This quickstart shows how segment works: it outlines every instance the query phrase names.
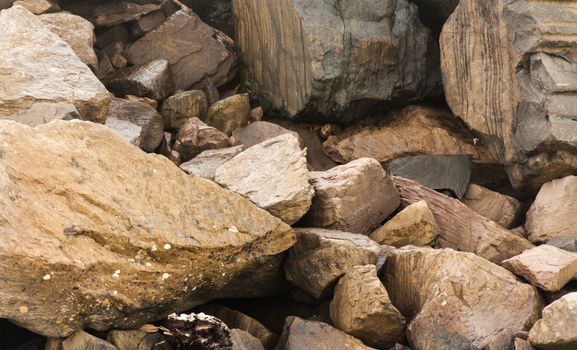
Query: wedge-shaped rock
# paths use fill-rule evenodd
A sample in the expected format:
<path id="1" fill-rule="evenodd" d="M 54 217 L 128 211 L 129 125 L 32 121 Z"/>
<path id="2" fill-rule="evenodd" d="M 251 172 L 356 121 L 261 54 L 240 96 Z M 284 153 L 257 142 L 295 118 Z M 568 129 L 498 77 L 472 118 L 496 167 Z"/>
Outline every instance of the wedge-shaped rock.
<path id="1" fill-rule="evenodd" d="M 371 264 L 376 265 L 381 254 L 381 249 L 379 245 L 364 235 L 322 229 L 306 228 L 296 229 L 297 237 L 297 244 L 290 250 L 288 259 L 285 263 L 285 271 L 287 280 L 317 299 L 321 299 L 329 295 L 339 278 L 354 266 Z"/>
<path id="2" fill-rule="evenodd" d="M 97 27 L 109 27 L 113 25 L 136 20 L 145 15 L 154 11 L 161 9 L 162 0 L 79 0 L 71 1 L 67 0 L 63 2 L 63 9 L 81 16 L 89 20 Z"/>
<path id="3" fill-rule="evenodd" d="M 433 214 L 429 208 L 426 201 L 420 201 L 408 206 L 404 209 L 392 219 L 370 234 L 370 238 L 382 245 L 400 247 L 408 245 L 421 246 L 431 245 L 438 236 L 439 229 L 437 225 Z"/>
<path id="4" fill-rule="evenodd" d="M 240 146 L 229 147 L 220 149 L 208 150 L 202 152 L 189 161 L 182 164 L 179 167 L 189 174 L 198 176 L 206 179 L 213 180 L 217 169 L 240 153 L 245 150 L 245 145 L 238 145 Z"/>
<path id="5" fill-rule="evenodd" d="M 167 127 L 176 130 L 180 129 L 185 122 L 191 118 L 195 118 L 204 119 L 208 108 L 206 94 L 202 91 L 196 90 L 178 92 L 174 95 L 169 97 L 163 101 L 160 111 L 166 121 Z"/>
<path id="6" fill-rule="evenodd" d="M 347 271 L 345 275 L 340 278 L 335 288 L 334 296 L 330 304 L 330 316 L 334 326 L 372 346 L 379 348 L 386 348 L 404 340 L 405 319 L 393 305 L 385 288 L 377 276 L 377 269 L 373 264 L 363 266 L 356 266 Z"/>
<path id="7" fill-rule="evenodd" d="M 521 204 L 517 199 L 490 190 L 481 186 L 474 184 L 470 184 L 462 201 L 464 203 L 470 208 L 481 215 L 497 223 L 506 228 L 510 228 L 514 225 L 515 221 L 520 214 Z"/>
<path id="8" fill-rule="evenodd" d="M 130 95 L 160 100 L 165 98 L 175 91 L 175 87 L 173 77 L 167 60 L 162 59 L 158 59 L 138 67 L 129 67 L 115 71 L 104 78 L 105 86 L 118 97 L 123 97 Z"/>
<path id="9" fill-rule="evenodd" d="M 187 175 L 162 156 L 146 154 L 129 144 L 109 128 L 94 123 L 57 121 L 36 128 L 5 121 L 0 123 L 1 185 L 0 208 L 3 219 L 0 224 L 0 316 L 45 336 L 64 337 L 85 326 L 98 330 L 114 328 L 135 329 L 145 322 L 159 319 L 176 310 L 185 310 L 214 298 L 264 295 L 275 290 L 281 278 L 281 253 L 294 243 L 294 235 L 288 226 L 243 198 L 209 181 Z"/>
<path id="10" fill-rule="evenodd" d="M 267 210 L 272 214 L 289 224 L 294 224 L 309 210 L 314 192 L 313 188 L 309 183 L 309 177 L 306 161 L 306 150 L 300 150 L 298 138 L 291 134 L 283 134 L 249 148 L 221 166 L 216 170 L 215 181 L 223 186 L 248 198 L 260 207 Z"/>
<path id="11" fill-rule="evenodd" d="M 242 128 L 233 131 L 232 136 L 239 142 L 248 147 L 258 144 L 267 140 L 286 133 L 291 133 L 297 137 L 301 137 L 295 132 L 273 123 L 265 121 L 256 121 Z M 310 150 L 307 146 L 307 157 L 309 154 Z"/>
<path id="12" fill-rule="evenodd" d="M 577 277 L 577 254 L 570 252 L 546 244 L 524 252 L 517 256 L 503 261 L 502 265 L 517 275 L 523 277 L 533 285 L 545 291 L 554 292 L 561 290 L 570 280 Z"/>
<path id="13" fill-rule="evenodd" d="M 215 128 L 207 125 L 197 118 L 191 118 L 181 128 L 178 133 L 174 147 L 174 150 L 179 153 L 182 161 L 185 162 L 193 158 L 202 152 L 202 151 L 215 149 L 226 148 L 230 146 L 230 141 L 227 135 L 221 132 Z"/>
<path id="14" fill-rule="evenodd" d="M 413 349 L 424 350 L 453 349 L 478 349 L 497 350 L 512 348 L 514 335 L 520 331 L 527 330 L 538 318 L 543 304 L 536 289 L 529 285 L 519 282 L 513 274 L 501 267 L 473 254 L 444 249 L 406 247 L 391 252 L 387 258 L 383 272 L 383 281 L 393 303 L 407 319 L 412 319 L 408 327 L 407 336 Z"/>
<path id="15" fill-rule="evenodd" d="M 249 122 L 251 115 L 250 103 L 248 94 L 237 94 L 219 101 L 212 105 L 208 110 L 206 118 L 206 123 L 217 128 L 230 136 L 233 131 L 246 126 Z"/>
<path id="16" fill-rule="evenodd" d="M 568 350 L 577 348 L 577 293 L 571 293 L 566 295 L 544 308 L 542 313 L 543 317 L 537 321 L 530 331 L 529 336 L 529 340 L 537 349 L 556 350 Z"/>
<path id="17" fill-rule="evenodd" d="M 35 16 L 22 7 L 15 6 L 0 13 L 0 27 L 2 31 L 0 38 L 0 63 L 2 84 L 0 88 L 0 119 L 9 119 L 33 126 L 63 118 L 61 109 L 54 107 L 63 105 L 76 108 L 82 119 L 103 123 L 106 119 L 111 97 L 109 93 L 88 67 L 79 59 L 71 48 L 56 34 L 52 32 Z"/>

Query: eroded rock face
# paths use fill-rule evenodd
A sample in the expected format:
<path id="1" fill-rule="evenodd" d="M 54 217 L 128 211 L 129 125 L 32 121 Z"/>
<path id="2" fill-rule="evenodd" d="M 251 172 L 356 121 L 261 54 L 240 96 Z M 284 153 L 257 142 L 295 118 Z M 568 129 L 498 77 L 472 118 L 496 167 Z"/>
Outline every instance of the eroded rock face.
<path id="1" fill-rule="evenodd" d="M 210 181 L 187 175 L 161 156 L 146 154 L 124 141 L 112 130 L 94 123 L 57 121 L 35 128 L 7 121 L 0 123 L 1 152 L 0 205 L 2 215 L 0 249 L 0 316 L 45 336 L 64 337 L 85 326 L 100 330 L 115 328 L 135 329 L 145 322 L 158 319 L 175 310 L 185 310 L 214 298 L 264 295 L 274 290 L 282 278 L 280 254 L 294 243 L 294 235 L 288 226 L 242 197 L 225 190 Z"/>
<path id="2" fill-rule="evenodd" d="M 512 228 L 519 214 L 520 214 L 521 204 L 517 199 L 490 190 L 481 186 L 474 184 L 470 184 L 462 201 L 470 208 L 481 215 L 496 222 L 506 228 Z"/>
<path id="3" fill-rule="evenodd" d="M 570 293 L 549 305 L 543 309 L 543 318 L 537 321 L 530 331 L 529 336 L 529 340 L 536 348 L 541 349 L 567 350 L 577 348 L 577 293 Z"/>

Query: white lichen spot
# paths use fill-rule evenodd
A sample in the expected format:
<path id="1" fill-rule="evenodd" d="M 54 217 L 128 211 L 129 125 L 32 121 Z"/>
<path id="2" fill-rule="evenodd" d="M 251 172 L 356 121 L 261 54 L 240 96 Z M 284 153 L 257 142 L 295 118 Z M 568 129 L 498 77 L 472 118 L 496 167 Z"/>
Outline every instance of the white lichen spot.
<path id="1" fill-rule="evenodd" d="M 153 265 L 149 262 L 147 262 L 146 265 L 147 267 L 151 267 Z"/>
<path id="2" fill-rule="evenodd" d="M 239 233 L 239 230 L 234 226 L 232 226 L 228 228 L 229 231 L 235 233 Z"/>
<path id="3" fill-rule="evenodd" d="M 121 277 L 120 276 L 120 274 L 121 270 L 117 270 L 113 273 L 112 277 L 117 278 Z"/>
<path id="4" fill-rule="evenodd" d="M 170 276 L 170 274 L 166 273 L 165 272 L 162 276 L 162 279 L 165 280 L 169 278 Z"/>
<path id="5" fill-rule="evenodd" d="M 25 314 L 29 312 L 29 308 L 26 306 L 20 306 L 19 308 L 19 312 L 23 314 Z"/>
<path id="6" fill-rule="evenodd" d="M 118 291 L 113 291 L 113 293 L 111 293 L 115 296 L 118 295 Z"/>
<path id="7" fill-rule="evenodd" d="M 151 249 L 152 252 L 159 250 L 158 249 L 156 245 L 153 245 Z"/>
<path id="8" fill-rule="evenodd" d="M 43 276 L 43 280 L 46 281 L 50 280 L 51 279 L 51 275 L 49 274 L 47 274 Z"/>
<path id="9" fill-rule="evenodd" d="M 164 246 L 165 251 L 166 250 L 169 250 L 173 247 L 169 244 L 167 242 Z"/>

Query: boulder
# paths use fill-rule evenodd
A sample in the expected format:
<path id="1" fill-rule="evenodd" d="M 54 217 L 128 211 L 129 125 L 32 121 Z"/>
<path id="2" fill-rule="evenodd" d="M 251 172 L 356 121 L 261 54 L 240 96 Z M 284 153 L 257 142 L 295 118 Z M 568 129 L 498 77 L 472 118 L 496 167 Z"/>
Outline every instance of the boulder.
<path id="1" fill-rule="evenodd" d="M 227 135 L 214 128 L 207 125 L 197 118 L 191 118 L 184 124 L 178 133 L 173 150 L 179 153 L 182 162 L 186 162 L 206 150 L 225 148 L 230 147 L 230 140 Z"/>
<path id="2" fill-rule="evenodd" d="M 60 8 L 58 4 L 57 0 L 17 0 L 19 1 L 14 1 L 14 5 L 19 5 L 25 8 L 34 14 L 38 15 L 49 12 L 60 11 Z"/>
<path id="3" fill-rule="evenodd" d="M 412 349 L 425 350 L 452 349 L 477 349 L 498 350 L 512 348 L 514 335 L 519 331 L 527 330 L 539 318 L 542 302 L 538 292 L 534 287 L 517 281 L 516 277 L 508 271 L 472 253 L 457 252 L 450 249 L 441 249 L 405 247 L 394 251 L 388 255 L 383 272 L 383 281 L 393 303 L 406 318 L 411 320 L 407 329 L 407 337 Z"/>
<path id="4" fill-rule="evenodd" d="M 553 246 L 560 248 L 564 250 L 572 252 L 577 253 L 577 235 L 573 236 L 561 237 L 555 237 L 547 241 L 547 244 Z"/>
<path id="5" fill-rule="evenodd" d="M 314 192 L 313 188 L 309 183 L 309 176 L 306 165 L 306 150 L 300 150 L 298 139 L 293 134 L 284 134 L 265 141 L 249 148 L 218 168 L 215 174 L 215 181 L 226 188 L 245 196 L 262 208 L 267 210 L 274 215 L 289 224 L 294 224 L 309 210 Z"/>
<path id="6" fill-rule="evenodd" d="M 191 118 L 205 119 L 207 108 L 208 108 L 206 95 L 201 90 L 191 90 L 178 92 L 163 101 L 160 112 L 165 119 L 167 127 L 175 130 L 179 130 L 185 122 Z"/>
<path id="7" fill-rule="evenodd" d="M 542 313 L 543 315 L 542 319 L 538 320 L 531 329 L 529 335 L 529 342 L 538 349 L 565 350 L 575 349 L 577 346 L 577 293 L 570 293 L 544 308 Z"/>
<path id="8" fill-rule="evenodd" d="M 474 184 L 470 184 L 462 201 L 465 204 L 470 208 L 479 214 L 497 223 L 506 228 L 512 228 L 520 214 L 521 204 L 517 199 L 490 190 L 481 186 Z"/>
<path id="9" fill-rule="evenodd" d="M 239 329 L 231 329 L 230 333 L 233 345 L 232 346 L 232 350 L 265 350 L 262 343 L 258 339 L 247 332 Z"/>
<path id="10" fill-rule="evenodd" d="M 162 156 L 146 154 L 129 144 L 108 127 L 86 122 L 55 122 L 33 128 L 13 122 L 0 122 L 1 185 L 0 208 L 2 215 L 0 249 L 0 316 L 42 335 L 52 337 L 65 337 L 84 327 L 102 331 L 113 328 L 134 329 L 151 320 L 157 320 L 176 310 L 185 310 L 216 298 L 261 296 L 276 292 L 282 278 L 282 255 L 294 242 L 294 234 L 288 226 L 243 198 L 209 181 L 187 175 Z"/>
<path id="11" fill-rule="evenodd" d="M 247 147 L 249 147 L 286 133 L 290 133 L 299 139 L 300 142 L 299 134 L 293 131 L 287 129 L 277 124 L 265 121 L 257 121 L 232 132 L 232 136 L 239 142 Z"/>
<path id="12" fill-rule="evenodd" d="M 65 0 L 62 5 L 63 9 L 83 17 L 87 19 L 97 27 L 110 27 L 119 24 L 136 20 L 147 14 L 161 9 L 163 0 L 73 0 L 75 1 Z"/>
<path id="13" fill-rule="evenodd" d="M 317 299 L 322 299 L 330 295 L 334 286 L 340 277 L 353 267 L 359 265 L 378 264 L 381 253 L 381 248 L 377 243 L 362 235 L 338 231 L 310 228 L 296 228 L 297 242 L 290 251 L 284 267 L 287 280 L 312 296 Z"/>
<path id="14" fill-rule="evenodd" d="M 162 59 L 158 59 L 141 66 L 135 67 L 129 67 L 115 71 L 104 78 L 105 86 L 118 97 L 123 97 L 127 95 L 132 95 L 159 100 L 163 99 L 173 93 L 175 89 L 173 77 L 167 60 Z"/>
<path id="15" fill-rule="evenodd" d="M 62 342 L 61 347 L 62 350 L 82 350 L 86 349 L 95 350 L 118 350 L 117 347 L 103 340 L 83 331 L 79 331 L 74 334 Z"/>
<path id="16" fill-rule="evenodd" d="M 0 119 L 11 119 L 33 126 L 45 123 L 55 119 L 67 118 L 63 110 L 70 111 L 76 110 L 82 119 L 103 123 L 107 115 L 111 97 L 103 85 L 67 44 L 60 37 L 49 30 L 38 18 L 22 7 L 15 6 L 0 12 L 0 28 L 4 28 L 0 37 L 0 64 L 2 68 L 2 88 L 0 88 Z"/>
<path id="17" fill-rule="evenodd" d="M 239 94 L 221 100 L 212 105 L 208 110 L 206 117 L 206 123 L 217 128 L 230 136 L 234 130 L 244 127 L 249 123 L 251 115 L 250 103 L 248 94 Z"/>
<path id="18" fill-rule="evenodd" d="M 398 248 L 409 245 L 420 246 L 427 246 L 434 243 L 439 233 L 439 229 L 436 222 L 433 214 L 426 201 L 422 200 L 408 206 L 378 229 L 371 233 L 369 237 L 382 245 L 393 246 Z"/>
<path id="19" fill-rule="evenodd" d="M 172 350 L 165 341 L 166 339 L 160 334 L 155 331 L 154 333 L 150 333 L 140 330 L 112 330 L 107 333 L 106 340 L 118 348 L 118 350 Z"/>
<path id="20" fill-rule="evenodd" d="M 207 179 L 214 180 L 216 171 L 219 167 L 233 158 L 246 149 L 244 145 L 239 145 L 237 146 L 229 147 L 220 149 L 208 150 L 202 152 L 187 162 L 180 164 L 180 168 L 189 174 L 201 177 Z"/>
<path id="21" fill-rule="evenodd" d="M 400 199 L 398 193 L 391 179 L 383 169 L 378 161 L 370 158 L 361 158 L 344 165 L 340 165 L 324 172 L 311 172 L 310 177 L 315 193 L 310 210 L 303 219 L 303 225 L 345 231 L 354 233 L 365 234 L 370 232 L 376 227 L 400 205 Z"/>
<path id="22" fill-rule="evenodd" d="M 525 225 L 529 235 L 529 239 L 534 242 L 544 242 L 557 237 L 572 237 L 577 235 L 577 217 L 575 214 L 577 211 L 577 176 L 568 176 L 561 179 L 551 181 L 543 185 L 538 194 L 534 202 L 527 213 L 527 217 Z"/>
<path id="23" fill-rule="evenodd" d="M 340 278 L 335 288 L 334 296 L 330 304 L 330 317 L 335 327 L 361 340 L 367 344 L 379 348 L 386 348 L 404 340 L 405 319 L 393 305 L 385 288 L 377 276 L 377 269 L 373 264 L 363 266 L 356 266 L 347 271 L 345 275 Z"/>
<path id="24" fill-rule="evenodd" d="M 577 277 L 577 254 L 570 252 L 545 244 L 526 251 L 519 255 L 503 261 L 501 265 L 517 275 L 526 279 L 533 285 L 545 291 L 554 292 L 561 290 L 570 280 Z"/>
<path id="25" fill-rule="evenodd" d="M 444 87 L 448 104 L 455 115 L 463 119 L 481 138 L 496 159 L 506 166 L 513 187 L 536 192 L 543 183 L 577 172 L 577 145 L 574 136 L 577 132 L 577 113 L 575 95 L 577 91 L 577 41 L 573 40 L 577 32 L 577 27 L 566 23 L 577 23 L 577 12 L 573 1 L 546 1 L 473 0 L 461 2 L 443 28 L 441 36 L 441 57 Z"/>
<path id="26" fill-rule="evenodd" d="M 202 22 L 198 16 L 188 9 L 182 9 L 171 16 L 161 25 L 148 33 L 128 47 L 126 55 L 130 64 L 135 65 L 142 65 L 154 60 L 161 59 L 167 59 L 175 80 L 176 88 L 182 90 L 186 90 L 199 83 L 206 78 L 210 79 L 217 87 L 229 81 L 233 69 L 237 61 L 232 50 L 233 42 L 226 35 Z"/>

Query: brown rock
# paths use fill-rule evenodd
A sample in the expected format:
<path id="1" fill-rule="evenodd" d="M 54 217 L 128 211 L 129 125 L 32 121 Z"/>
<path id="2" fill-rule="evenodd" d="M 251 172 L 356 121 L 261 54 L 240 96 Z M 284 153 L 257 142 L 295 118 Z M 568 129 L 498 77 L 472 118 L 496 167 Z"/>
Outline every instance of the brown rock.
<path id="1" fill-rule="evenodd" d="M 398 193 L 391 179 L 376 160 L 369 158 L 361 158 L 344 165 L 338 166 L 324 172 L 310 172 L 311 182 L 315 190 L 315 195 L 310 210 L 303 219 L 303 224 L 312 227 L 318 227 L 362 234 L 366 234 L 376 227 L 399 206 L 400 202 Z"/>
<path id="2" fill-rule="evenodd" d="M 130 27 L 131 32 L 134 37 L 140 37 L 150 31 L 155 29 L 163 23 L 167 19 L 163 11 L 159 10 L 160 11 L 155 11 L 143 16 L 132 23 Z"/>
<path id="3" fill-rule="evenodd" d="M 130 35 L 125 25 L 119 24 L 111 27 L 100 29 L 96 34 L 96 42 L 95 46 L 99 49 L 103 49 L 112 44 L 116 42 L 121 42 L 124 44 L 130 43 L 131 39 Z"/>
<path id="4" fill-rule="evenodd" d="M 345 275 L 340 278 L 335 288 L 334 295 L 330 305 L 330 316 L 335 327 L 361 340 L 367 344 L 379 348 L 386 348 L 404 340 L 405 319 L 392 304 L 385 288 L 377 276 L 377 269 L 373 264 L 363 266 L 356 266 L 347 271 Z"/>
<path id="5" fill-rule="evenodd" d="M 112 66 L 117 69 L 125 68 L 127 66 L 128 62 L 123 53 L 125 52 L 126 46 L 124 42 L 120 41 L 115 41 L 115 42 L 107 46 L 101 50 L 101 55 L 106 55 Z M 130 68 L 132 69 L 121 72 L 127 75 L 127 73 L 133 72 L 136 68 Z M 104 73 L 98 72 L 102 75 Z M 116 74 L 121 74 L 120 72 Z"/>
<path id="6" fill-rule="evenodd" d="M 470 208 L 479 214 L 497 223 L 506 228 L 512 228 L 516 220 L 520 213 L 521 203 L 513 197 L 507 196 L 475 184 L 470 184 L 462 201 L 465 204 Z"/>
<path id="7" fill-rule="evenodd" d="M 249 333 L 239 329 L 231 329 L 230 333 L 233 344 L 232 350 L 265 350 L 262 343 L 257 338 L 253 336 Z"/>
<path id="8" fill-rule="evenodd" d="M 519 338 L 515 338 L 514 346 L 514 350 L 535 350 L 535 349 L 531 344 L 529 341 Z"/>
<path id="9" fill-rule="evenodd" d="M 255 122 L 260 121 L 262 120 L 264 112 L 263 108 L 259 106 L 251 110 L 251 121 Z"/>
<path id="10" fill-rule="evenodd" d="M 370 238 L 382 245 L 401 247 L 408 245 L 421 246 L 427 246 L 432 244 L 436 240 L 439 230 L 433 214 L 429 208 L 426 201 L 420 201 L 408 206 L 404 209 L 392 219 L 370 234 Z"/>
<path id="11" fill-rule="evenodd" d="M 166 342 L 163 336 L 155 331 L 150 333 L 140 330 L 112 330 L 107 333 L 106 341 L 114 345 L 120 350 L 172 350 Z"/>
<path id="12" fill-rule="evenodd" d="M 203 151 L 213 149 L 225 148 L 230 146 L 230 141 L 227 135 L 214 128 L 207 125 L 197 118 L 191 118 L 184 124 L 178 133 L 174 147 L 175 151 L 180 153 L 181 159 L 182 162 L 186 162 L 202 152 Z"/>
<path id="13" fill-rule="evenodd" d="M 161 1 L 154 0 L 146 1 L 120 0 L 76 0 L 74 1 L 68 1 L 64 2 L 62 7 L 66 10 L 83 17 L 87 19 L 97 27 L 110 27 L 119 24 L 136 20 L 147 14 L 161 9 Z"/>
<path id="14" fill-rule="evenodd" d="M 249 147 L 286 133 L 290 133 L 299 139 L 299 143 L 302 147 L 302 142 L 300 141 L 299 134 L 295 132 L 273 123 L 265 121 L 257 121 L 232 132 L 232 136 L 242 144 Z"/>
<path id="15" fill-rule="evenodd" d="M 202 152 L 189 161 L 179 165 L 179 167 L 187 173 L 207 179 L 214 180 L 217 169 L 240 153 L 245 150 L 245 146 L 242 145 L 219 149 L 207 150 Z"/>
<path id="16" fill-rule="evenodd" d="M 83 350 L 87 349 L 102 350 L 118 350 L 117 347 L 101 339 L 91 335 L 83 331 L 79 331 L 74 334 L 62 342 L 61 349 L 64 350 Z"/>
<path id="17" fill-rule="evenodd" d="M 241 128 L 247 125 L 250 120 L 251 112 L 248 94 L 242 94 L 238 95 L 234 95 L 219 101 L 212 105 L 208 110 L 206 118 L 206 122 L 207 124 L 215 127 L 230 136 L 234 130 Z"/>
<path id="18" fill-rule="evenodd" d="M 123 97 L 127 95 L 135 95 L 141 97 L 146 97 L 159 100 L 168 96 L 175 90 L 174 81 L 167 61 L 163 59 L 158 59 L 138 67 L 130 67 L 116 71 L 106 77 L 104 80 L 106 87 L 118 97 Z"/>
<path id="19" fill-rule="evenodd" d="M 19 0 L 14 2 L 14 5 L 19 5 L 25 8 L 29 11 L 36 15 L 38 15 L 49 12 L 61 11 L 57 1 L 51 0 Z"/>
<path id="20" fill-rule="evenodd" d="M 205 93 L 199 90 L 193 90 L 178 92 L 164 100 L 160 111 L 164 118 L 168 127 L 175 130 L 180 129 L 185 122 L 191 118 L 195 118 L 204 119 L 208 108 Z"/>
<path id="21" fill-rule="evenodd" d="M 543 317 L 534 324 L 530 331 L 528 339 L 532 345 L 538 349 L 568 350 L 577 348 L 577 293 L 570 293 L 544 308 L 542 313 Z"/>

